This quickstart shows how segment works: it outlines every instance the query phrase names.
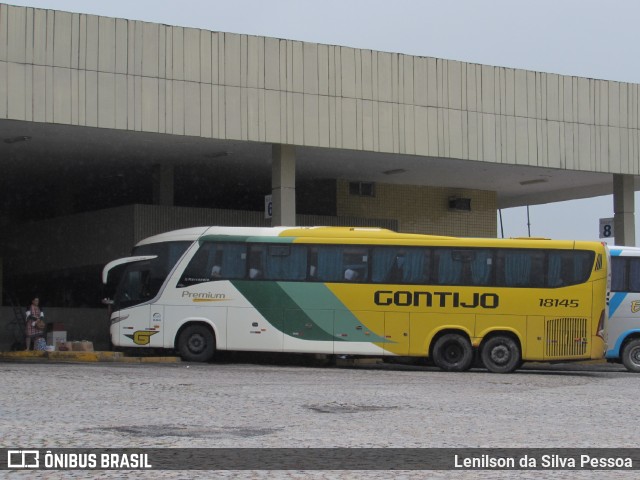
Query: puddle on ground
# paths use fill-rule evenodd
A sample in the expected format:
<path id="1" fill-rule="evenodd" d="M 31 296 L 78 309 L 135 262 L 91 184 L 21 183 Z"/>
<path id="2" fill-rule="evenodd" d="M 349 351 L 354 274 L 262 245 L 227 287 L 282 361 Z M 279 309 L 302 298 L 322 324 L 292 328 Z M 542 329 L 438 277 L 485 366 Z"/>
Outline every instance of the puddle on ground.
<path id="1" fill-rule="evenodd" d="M 395 406 L 383 406 L 361 405 L 331 403 L 323 405 L 306 405 L 306 408 L 321 413 L 332 413 L 336 414 L 370 412 L 389 410 L 399 408 Z"/>
<path id="2" fill-rule="evenodd" d="M 166 437 L 164 436 L 199 438 L 225 438 L 229 437 L 248 438 L 268 435 L 279 432 L 282 428 L 261 428 L 239 427 L 223 427 L 209 428 L 198 426 L 157 425 L 129 426 L 122 426 L 82 429 L 82 431 L 93 433 L 100 433 L 109 432 L 138 437 Z"/>

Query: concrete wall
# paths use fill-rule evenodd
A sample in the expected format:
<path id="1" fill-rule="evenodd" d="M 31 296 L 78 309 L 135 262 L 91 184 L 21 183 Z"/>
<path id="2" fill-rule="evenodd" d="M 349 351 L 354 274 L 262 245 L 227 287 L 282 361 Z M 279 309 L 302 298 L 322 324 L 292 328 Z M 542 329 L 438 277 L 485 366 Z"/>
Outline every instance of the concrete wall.
<path id="1" fill-rule="evenodd" d="M 638 85 L 343 47 L 219 32 L 0 4 L 0 118 L 184 135 L 443 157 L 613 173 L 640 174 Z"/>

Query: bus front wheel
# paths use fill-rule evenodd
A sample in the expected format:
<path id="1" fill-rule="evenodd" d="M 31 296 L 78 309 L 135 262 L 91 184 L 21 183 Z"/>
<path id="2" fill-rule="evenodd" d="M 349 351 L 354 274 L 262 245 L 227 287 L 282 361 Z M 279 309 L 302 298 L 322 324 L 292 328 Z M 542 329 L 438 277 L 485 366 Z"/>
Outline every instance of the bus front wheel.
<path id="1" fill-rule="evenodd" d="M 622 351 L 622 361 L 625 367 L 631 372 L 640 373 L 640 337 L 627 342 Z"/>
<path id="2" fill-rule="evenodd" d="M 471 368 L 473 360 L 473 349 L 468 339 L 459 334 L 452 333 L 444 335 L 437 340 L 434 345 L 432 354 L 435 365 L 445 371 L 465 371 Z"/>
<path id="3" fill-rule="evenodd" d="M 178 350 L 183 360 L 197 362 L 205 362 L 211 359 L 215 352 L 215 339 L 213 334 L 210 329 L 202 325 L 192 325 L 185 328 L 180 334 L 178 342 Z"/>
<path id="4" fill-rule="evenodd" d="M 497 373 L 510 373 L 517 369 L 521 362 L 521 353 L 518 344 L 509 336 L 495 336 L 486 341 L 481 353 L 481 358 L 484 365 L 490 372 Z"/>

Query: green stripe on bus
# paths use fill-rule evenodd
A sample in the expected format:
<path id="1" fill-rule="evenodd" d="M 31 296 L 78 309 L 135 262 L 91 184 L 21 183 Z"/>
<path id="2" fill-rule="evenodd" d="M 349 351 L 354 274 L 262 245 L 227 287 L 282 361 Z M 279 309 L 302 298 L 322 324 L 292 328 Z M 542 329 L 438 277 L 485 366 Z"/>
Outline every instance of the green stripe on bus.
<path id="1" fill-rule="evenodd" d="M 352 342 L 380 342 L 387 343 L 386 339 L 357 327 L 362 324 L 323 283 L 241 281 L 243 280 L 231 281 L 234 286 L 270 324 L 287 335 L 304 340 Z M 339 312 L 341 331 L 351 331 L 349 338 L 336 337 L 334 333 L 334 312 Z"/>
<path id="2" fill-rule="evenodd" d="M 327 311 L 334 312 L 339 319 L 341 332 L 349 332 L 349 338 L 336 337 L 332 321 L 330 325 L 331 333 L 336 341 L 389 343 L 386 339 L 374 334 L 367 329 L 363 329 L 361 322 L 324 283 L 280 282 L 282 288 L 301 310 L 314 320 L 319 320 L 318 316 Z M 335 315 L 331 315 L 332 320 Z M 318 322 L 319 326 L 323 324 Z"/>
<path id="3" fill-rule="evenodd" d="M 307 315 L 282 288 L 280 282 L 246 281 L 238 280 L 231 283 L 273 327 L 277 328 L 287 335 L 307 340 L 328 341 L 334 340 L 332 331 L 326 332 L 327 324 L 332 327 L 332 317 L 331 322 L 323 321 L 319 324 Z M 304 335 L 299 334 L 304 331 Z"/>

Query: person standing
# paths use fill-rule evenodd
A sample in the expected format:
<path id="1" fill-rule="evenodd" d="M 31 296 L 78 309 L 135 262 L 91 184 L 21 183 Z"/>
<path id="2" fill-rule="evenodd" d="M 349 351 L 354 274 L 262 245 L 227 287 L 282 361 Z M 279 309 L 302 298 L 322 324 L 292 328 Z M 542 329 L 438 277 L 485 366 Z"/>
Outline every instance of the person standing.
<path id="1" fill-rule="evenodd" d="M 39 328 L 40 324 L 44 321 L 44 314 L 40 308 L 39 303 L 39 297 L 34 297 L 31 302 L 31 304 L 28 308 L 25 315 L 26 317 L 25 321 L 26 323 L 25 336 L 26 350 L 29 351 L 33 339 L 33 348 L 35 351 L 36 347 L 37 339 L 43 337 L 44 333 L 44 328 Z"/>

